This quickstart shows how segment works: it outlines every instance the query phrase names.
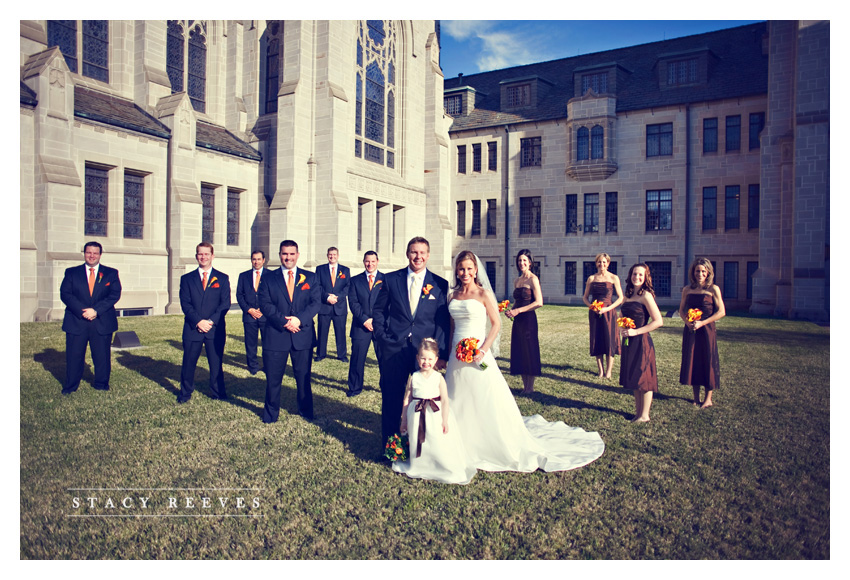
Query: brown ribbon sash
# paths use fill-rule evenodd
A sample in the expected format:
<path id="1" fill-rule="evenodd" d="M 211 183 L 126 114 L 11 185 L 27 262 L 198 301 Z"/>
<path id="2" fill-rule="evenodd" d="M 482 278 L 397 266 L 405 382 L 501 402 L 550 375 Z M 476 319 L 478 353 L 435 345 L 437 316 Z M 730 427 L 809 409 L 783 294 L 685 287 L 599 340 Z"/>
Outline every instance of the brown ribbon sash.
<path id="1" fill-rule="evenodd" d="M 414 398 L 417 402 L 414 411 L 420 413 L 417 439 L 418 443 L 416 457 L 420 457 L 422 446 L 426 437 L 426 429 L 425 422 L 426 410 L 429 406 L 434 413 L 440 410 L 440 408 L 437 404 L 437 399 L 422 399 Z"/>

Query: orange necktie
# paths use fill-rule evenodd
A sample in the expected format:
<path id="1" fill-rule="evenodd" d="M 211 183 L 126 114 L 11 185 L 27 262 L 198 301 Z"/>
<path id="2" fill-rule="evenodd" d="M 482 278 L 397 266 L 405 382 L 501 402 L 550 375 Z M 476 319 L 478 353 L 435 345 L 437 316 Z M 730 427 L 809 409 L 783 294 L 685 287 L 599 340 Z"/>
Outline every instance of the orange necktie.
<path id="1" fill-rule="evenodd" d="M 287 288 L 291 302 L 293 300 L 294 282 L 294 274 L 292 270 L 289 270 L 288 273 Z"/>
<path id="2" fill-rule="evenodd" d="M 93 291 L 95 283 L 95 269 L 92 267 L 89 268 L 90 271 L 88 280 L 88 284 L 90 293 L 90 295 L 93 295 Z"/>
<path id="3" fill-rule="evenodd" d="M 207 272 L 202 272 L 202 285 L 204 290 L 206 289 L 207 283 Z"/>
<path id="4" fill-rule="evenodd" d="M 257 291 L 260 279 L 260 271 L 256 269 L 255 273 L 254 290 Z"/>
<path id="5" fill-rule="evenodd" d="M 336 279 L 335 272 L 335 267 L 333 266 L 331 266 L 331 271 L 332 289 L 335 285 L 335 277 Z"/>
<path id="6" fill-rule="evenodd" d="M 368 277 L 369 281 L 369 287 L 370 291 L 372 290 L 373 284 L 374 275 L 370 274 Z"/>

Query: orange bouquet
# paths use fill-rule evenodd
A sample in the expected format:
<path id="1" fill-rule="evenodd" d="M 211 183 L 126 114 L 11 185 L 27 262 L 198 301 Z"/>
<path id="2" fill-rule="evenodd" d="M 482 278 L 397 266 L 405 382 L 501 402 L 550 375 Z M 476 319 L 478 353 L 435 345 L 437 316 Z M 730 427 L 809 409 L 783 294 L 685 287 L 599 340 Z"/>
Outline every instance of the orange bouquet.
<path id="1" fill-rule="evenodd" d="M 475 338 L 467 338 L 461 340 L 456 347 L 456 357 L 459 361 L 467 363 L 472 363 L 475 356 L 481 351 L 477 348 L 479 340 Z M 486 369 L 487 365 L 483 362 L 479 363 L 480 369 Z"/>
<path id="2" fill-rule="evenodd" d="M 702 315 L 702 311 L 698 309 L 692 308 L 688 310 L 687 322 L 693 322 L 701 320 Z M 696 329 L 695 330 L 692 326 L 691 329 L 694 333 Z"/>
<path id="3" fill-rule="evenodd" d="M 631 318 L 625 317 L 621 317 L 617 319 L 617 326 L 623 328 L 628 329 L 632 329 L 636 328 L 634 322 Z M 629 342 L 627 335 L 624 339 L 623 345 L 627 347 Z"/>
<path id="4" fill-rule="evenodd" d="M 498 304 L 498 311 L 501 313 L 509 310 L 510 308 L 510 301 L 508 300 L 504 300 Z M 506 315 L 509 319 L 513 317 L 511 317 L 506 314 Z"/>
<path id="5" fill-rule="evenodd" d="M 598 316 L 602 316 L 601 310 L 604 306 L 603 302 L 599 300 L 594 300 L 591 304 L 589 308 L 591 311 L 596 312 Z"/>
<path id="6" fill-rule="evenodd" d="M 407 435 L 401 435 L 396 434 L 389 437 L 385 446 L 384 456 L 393 462 L 398 461 L 406 461 L 408 457 L 409 447 L 409 439 Z"/>

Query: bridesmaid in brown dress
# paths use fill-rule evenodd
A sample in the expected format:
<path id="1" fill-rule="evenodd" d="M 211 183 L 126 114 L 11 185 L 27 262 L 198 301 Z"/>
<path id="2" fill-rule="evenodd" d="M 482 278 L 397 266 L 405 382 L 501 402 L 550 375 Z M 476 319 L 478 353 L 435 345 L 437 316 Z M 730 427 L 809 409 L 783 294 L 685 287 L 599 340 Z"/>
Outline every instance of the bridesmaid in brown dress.
<path id="1" fill-rule="evenodd" d="M 625 298 L 620 308 L 622 317 L 632 318 L 636 327 L 632 329 L 620 328 L 622 343 L 619 385 L 633 390 L 636 410 L 632 422 L 648 422 L 653 393 L 657 391 L 657 374 L 654 345 L 649 333 L 663 325 L 663 319 L 654 298 L 654 293 L 649 267 L 642 263 L 630 267 L 625 293 Z M 628 337 L 628 344 L 624 343 Z"/>
<path id="2" fill-rule="evenodd" d="M 603 303 L 603 307 L 599 312 L 589 311 L 590 355 L 596 357 L 598 368 L 598 377 L 611 379 L 614 361 L 613 357 L 620 354 L 620 345 L 615 313 L 617 307 L 623 302 L 623 294 L 619 277 L 609 272 L 610 256 L 606 253 L 599 253 L 595 259 L 597 273 L 588 278 L 583 298 L 584 303 L 590 308 L 592 302 L 598 300 Z M 617 296 L 616 301 L 612 302 L 612 297 L 615 292 Z M 608 360 L 606 365 L 604 360 L 606 356 Z"/>
<path id="3" fill-rule="evenodd" d="M 521 375 L 524 388 L 522 394 L 532 394 L 536 376 L 541 376 L 541 363 L 538 334 L 538 326 L 535 310 L 543 305 L 542 294 L 538 277 L 531 270 L 533 259 L 529 250 L 523 249 L 517 255 L 516 264 L 520 274 L 514 282 L 514 303 L 512 309 L 505 312 L 506 317 L 513 319 L 511 338 L 511 364 L 510 371 L 512 375 Z"/>
<path id="4" fill-rule="evenodd" d="M 689 274 L 690 285 L 683 288 L 679 311 L 679 315 L 686 324 L 683 332 L 680 383 L 693 386 L 693 404 L 703 409 L 712 406 L 712 393 L 719 385 L 719 360 L 717 347 L 715 322 L 725 316 L 725 308 L 719 287 L 713 284 L 714 272 L 710 261 L 705 258 L 696 258 L 690 267 Z M 699 309 L 702 313 L 700 320 L 688 323 L 688 313 L 689 309 Z M 700 387 L 705 387 L 706 393 L 704 402 L 700 403 Z"/>

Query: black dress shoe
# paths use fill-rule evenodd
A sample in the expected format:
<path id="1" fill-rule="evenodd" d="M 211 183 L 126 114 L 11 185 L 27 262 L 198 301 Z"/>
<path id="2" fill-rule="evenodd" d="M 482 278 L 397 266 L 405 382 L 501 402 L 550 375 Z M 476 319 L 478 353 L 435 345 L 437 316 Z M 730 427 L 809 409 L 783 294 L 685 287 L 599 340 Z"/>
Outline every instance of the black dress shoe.
<path id="1" fill-rule="evenodd" d="M 189 402 L 189 399 L 182 399 L 178 398 L 177 401 L 178 404 L 185 404 Z"/>
<path id="2" fill-rule="evenodd" d="M 358 391 L 348 391 L 346 394 L 347 397 L 354 397 L 360 395 L 362 392 L 362 390 Z"/>
<path id="3" fill-rule="evenodd" d="M 109 386 L 103 387 L 99 387 L 95 386 L 94 389 L 102 391 L 110 391 Z"/>
<path id="4" fill-rule="evenodd" d="M 314 360 L 317 362 L 318 362 L 326 358 L 325 356 L 316 356 Z"/>
<path id="5" fill-rule="evenodd" d="M 349 362 L 349 361 L 348 357 L 344 356 L 342 357 L 338 357 L 338 360 L 342 362 Z"/>

